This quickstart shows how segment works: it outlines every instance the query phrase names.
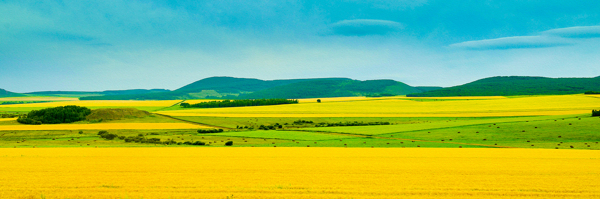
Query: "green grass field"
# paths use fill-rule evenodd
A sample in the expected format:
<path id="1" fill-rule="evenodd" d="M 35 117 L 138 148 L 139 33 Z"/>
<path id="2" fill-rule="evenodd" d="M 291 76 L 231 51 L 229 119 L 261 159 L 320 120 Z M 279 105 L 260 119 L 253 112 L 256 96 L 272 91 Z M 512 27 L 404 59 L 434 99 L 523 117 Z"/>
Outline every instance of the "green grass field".
<path id="1" fill-rule="evenodd" d="M 485 147 L 515 148 L 584 149 L 600 150 L 600 134 L 597 129 L 600 123 L 600 117 L 592 117 L 588 114 L 565 115 L 489 117 L 243 117 L 165 116 L 153 114 L 143 118 L 133 118 L 117 120 L 91 121 L 80 121 L 75 124 L 98 123 L 186 123 L 203 124 L 224 129 L 222 133 L 198 134 L 195 129 L 179 130 L 109 130 L 109 132 L 121 136 L 136 136 L 141 134 L 147 138 L 157 138 L 163 141 L 171 140 L 181 144 L 169 145 L 157 144 L 127 143 L 121 139 L 107 140 L 100 138 L 97 134 L 99 130 L 80 130 L 0 131 L 0 147 L 6 148 L 21 147 L 188 147 L 224 147 L 226 141 L 233 141 L 233 147 L 410 147 L 446 147 L 450 148 Z M 319 123 L 338 123 L 340 122 L 388 122 L 392 125 L 314 127 Z M 43 107 L 0 107 L 0 113 L 26 113 Z M 178 109 L 171 106 L 135 107 L 147 111 Z M 258 130 L 258 126 L 279 124 L 283 127 L 275 130 Z M 0 120 L 0 125 L 24 125 L 12 120 Z M 196 141 L 206 142 L 206 146 L 186 145 L 181 143 Z M 351 103 L 350 101 L 322 103 L 323 105 L 339 103 Z M 312 121 L 312 123 L 293 123 L 299 120 Z M 118 108 L 112 107 L 93 106 L 92 109 L 103 108 Z M 482 100 L 461 100 L 469 103 Z M 238 129 L 238 127 L 252 127 L 253 129 Z M 439 101 L 454 101 L 458 99 L 448 99 Z M 436 101 L 431 99 L 422 99 L 428 102 Z"/>

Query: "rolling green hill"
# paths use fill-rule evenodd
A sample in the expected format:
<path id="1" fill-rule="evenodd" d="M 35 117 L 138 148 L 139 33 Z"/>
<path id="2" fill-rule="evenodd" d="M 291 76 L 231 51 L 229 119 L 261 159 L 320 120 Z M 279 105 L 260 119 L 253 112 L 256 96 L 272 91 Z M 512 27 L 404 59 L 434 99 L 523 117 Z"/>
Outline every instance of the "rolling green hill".
<path id="1" fill-rule="evenodd" d="M 289 99 L 306 98 L 329 97 L 363 96 L 369 94 L 384 94 L 403 95 L 413 93 L 422 92 L 421 90 L 410 86 L 403 83 L 392 80 L 371 80 L 363 81 L 347 79 L 319 79 L 317 80 L 300 82 L 271 88 L 247 94 L 240 95 L 238 98 L 249 99 L 272 98 L 285 98 Z"/>
<path id="2" fill-rule="evenodd" d="M 523 95 L 547 95 L 583 93 L 592 90 L 600 90 L 600 77 L 590 78 L 555 78 L 539 77 L 517 76 L 500 76 L 481 79 L 467 84 L 451 87 L 420 93 L 406 95 L 412 97 L 432 97 L 455 96 L 500 96 Z"/>
<path id="3" fill-rule="evenodd" d="M 0 89 L 0 97 L 13 97 L 26 96 L 24 95 L 19 93 L 15 93 L 2 89 Z"/>
<path id="4" fill-rule="evenodd" d="M 159 100 L 182 99 L 215 98 L 235 98 L 239 95 L 245 93 L 249 93 L 274 87 L 300 82 L 317 80 L 319 79 L 301 79 L 279 80 L 263 80 L 247 78 L 221 77 L 210 77 L 192 83 L 171 92 L 149 93 L 142 94 L 93 96 L 79 98 L 82 100 Z M 339 79 L 350 80 L 345 78 L 322 78 L 335 80 Z"/>
<path id="5" fill-rule="evenodd" d="M 392 80 L 374 80 L 360 81 L 347 78 L 326 78 L 304 79 L 272 80 L 265 80 L 246 78 L 222 77 L 210 77 L 195 82 L 182 87 L 174 91 L 153 93 L 125 95 L 112 95 L 81 97 L 80 100 L 158 100 L 181 99 L 217 98 L 239 99 L 280 98 L 297 98 L 330 97 L 359 96 L 370 94 L 385 94 L 402 95 L 410 93 L 418 93 L 438 88 L 436 87 L 412 87 L 400 82 Z"/>
<path id="6" fill-rule="evenodd" d="M 253 92 L 270 88 L 299 82 L 317 80 L 351 80 L 346 78 L 332 78 L 310 79 L 299 79 L 277 80 L 264 80 L 248 78 L 222 77 L 210 77 L 194 82 L 176 90 L 176 92 L 185 92 L 192 93 L 199 92 L 207 90 L 213 90 L 219 93 L 236 93 Z"/>

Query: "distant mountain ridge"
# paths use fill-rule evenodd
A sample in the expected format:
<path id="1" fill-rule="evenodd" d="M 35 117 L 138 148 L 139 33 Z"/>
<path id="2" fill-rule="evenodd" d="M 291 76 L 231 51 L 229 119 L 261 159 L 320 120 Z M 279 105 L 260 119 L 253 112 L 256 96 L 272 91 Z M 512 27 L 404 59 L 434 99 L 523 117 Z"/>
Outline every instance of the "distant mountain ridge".
<path id="1" fill-rule="evenodd" d="M 18 93 L 11 92 L 3 89 L 0 89 L 0 97 L 16 97 L 25 96 L 25 95 Z"/>
<path id="2" fill-rule="evenodd" d="M 347 78 L 324 78 L 302 79 L 270 80 L 264 80 L 248 78 L 222 77 L 210 77 L 192 83 L 170 92 L 127 95 L 101 96 L 92 96 L 79 98 L 82 100 L 158 100 L 181 99 L 216 98 L 239 99 L 285 98 L 337 97 L 358 96 L 362 96 L 370 94 L 384 94 L 402 95 L 436 89 L 436 87 L 412 87 L 403 83 L 392 80 L 370 80 L 364 81 L 354 80 Z"/>
<path id="3" fill-rule="evenodd" d="M 583 93 L 587 91 L 600 91 L 600 77 L 590 78 L 554 78 L 542 77 L 520 76 L 497 76 L 478 80 L 462 85 L 435 90 L 421 93 L 409 94 L 410 97 L 434 97 L 457 96 L 500 96 L 523 95 L 549 95 L 572 94 Z"/>

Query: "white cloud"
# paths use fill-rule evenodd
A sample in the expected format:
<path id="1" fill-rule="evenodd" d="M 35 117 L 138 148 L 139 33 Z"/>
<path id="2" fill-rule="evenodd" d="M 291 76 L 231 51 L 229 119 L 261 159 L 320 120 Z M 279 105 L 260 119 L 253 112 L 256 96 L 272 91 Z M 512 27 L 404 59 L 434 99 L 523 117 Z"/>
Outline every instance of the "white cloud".
<path id="1" fill-rule="evenodd" d="M 455 48 L 471 50 L 492 50 L 505 49 L 528 48 L 540 48 L 562 46 L 572 45 L 573 42 L 563 38 L 558 37 L 544 36 L 518 36 L 514 37 L 507 37 L 494 39 L 482 40 L 470 41 L 453 44 L 450 45 L 450 47 Z"/>
<path id="2" fill-rule="evenodd" d="M 573 27 L 554 29 L 541 32 L 544 35 L 548 35 L 561 37 L 570 38 L 595 38 L 600 37 L 600 26 L 575 26 L 577 27 Z"/>

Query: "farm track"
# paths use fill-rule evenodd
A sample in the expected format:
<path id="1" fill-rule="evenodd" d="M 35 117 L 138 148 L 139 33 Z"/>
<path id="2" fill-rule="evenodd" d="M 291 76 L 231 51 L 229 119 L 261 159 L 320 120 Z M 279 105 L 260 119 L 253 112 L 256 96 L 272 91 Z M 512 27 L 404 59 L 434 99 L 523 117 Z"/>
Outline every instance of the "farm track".
<path id="1" fill-rule="evenodd" d="M 198 122 L 191 121 L 185 120 L 178 118 L 177 118 L 167 115 L 156 113 L 152 113 L 154 114 L 165 117 L 176 120 L 184 122 L 193 124 L 206 126 L 208 127 L 224 129 L 229 130 L 233 128 L 231 128 L 225 127 L 212 125 Z"/>
<path id="2" fill-rule="evenodd" d="M 161 108 L 156 110 L 154 110 L 154 112 L 159 111 L 160 111 L 173 107 L 178 105 L 186 101 L 187 100 L 183 100 L 181 101 L 176 103 L 170 106 Z"/>

